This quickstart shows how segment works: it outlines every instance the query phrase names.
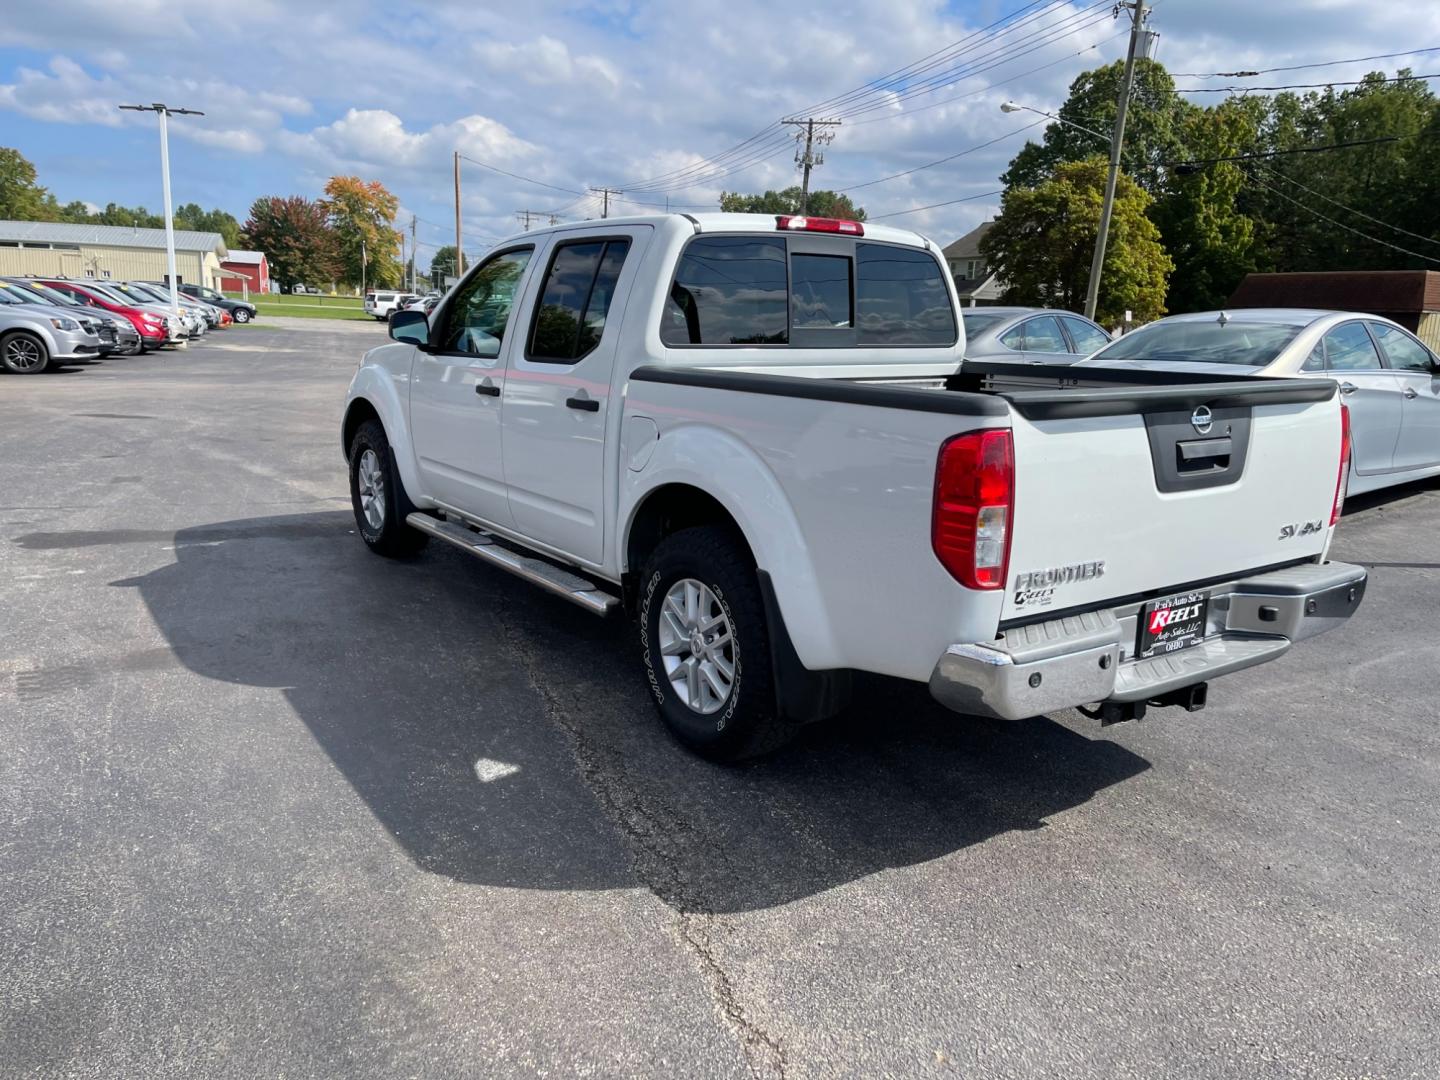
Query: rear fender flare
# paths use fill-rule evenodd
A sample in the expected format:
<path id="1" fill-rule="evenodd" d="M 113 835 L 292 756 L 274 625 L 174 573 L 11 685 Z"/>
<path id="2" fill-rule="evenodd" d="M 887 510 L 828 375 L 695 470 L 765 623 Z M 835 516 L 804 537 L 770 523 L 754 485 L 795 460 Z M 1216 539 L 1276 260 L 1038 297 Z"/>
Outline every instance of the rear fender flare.
<path id="1" fill-rule="evenodd" d="M 664 486 L 680 484 L 698 489 L 718 501 L 739 527 L 756 560 L 757 567 L 773 584 L 775 599 L 799 659 L 810 671 L 843 667 L 810 549 L 792 506 L 776 476 L 753 450 L 729 433 L 706 425 L 686 425 L 664 432 L 642 471 L 625 470 L 622 476 L 620 518 L 624 523 L 617 539 L 617 563 L 622 571 L 638 572 L 640 568 L 626 566 L 629 539 L 636 515 L 648 496 Z"/>

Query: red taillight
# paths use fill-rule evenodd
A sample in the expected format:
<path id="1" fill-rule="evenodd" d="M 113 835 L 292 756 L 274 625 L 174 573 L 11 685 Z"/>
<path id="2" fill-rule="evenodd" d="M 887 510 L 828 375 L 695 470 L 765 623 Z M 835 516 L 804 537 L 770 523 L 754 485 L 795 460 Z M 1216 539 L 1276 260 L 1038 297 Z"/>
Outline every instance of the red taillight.
<path id="1" fill-rule="evenodd" d="M 794 215 L 796 216 L 777 216 L 777 228 L 783 230 L 808 231 L 863 236 L 864 228 L 860 222 L 840 219 L 813 217 Z"/>
<path id="2" fill-rule="evenodd" d="M 1348 480 L 1348 471 L 1351 458 L 1351 436 L 1350 417 L 1348 406 L 1342 403 L 1340 407 L 1341 415 L 1341 452 L 1330 525 L 1335 526 L 1341 516 Z"/>
<path id="3" fill-rule="evenodd" d="M 1007 577 L 1014 496 L 1014 459 L 1011 431 L 991 429 L 958 435 L 943 443 L 938 457 L 932 521 L 932 547 L 940 562 L 958 582 L 972 589 L 1001 589 Z"/>

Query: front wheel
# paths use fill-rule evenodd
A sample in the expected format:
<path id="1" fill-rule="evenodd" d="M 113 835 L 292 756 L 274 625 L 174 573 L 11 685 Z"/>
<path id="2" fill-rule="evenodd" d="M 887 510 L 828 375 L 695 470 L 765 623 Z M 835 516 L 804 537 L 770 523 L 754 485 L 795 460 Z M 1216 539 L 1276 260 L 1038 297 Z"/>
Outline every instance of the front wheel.
<path id="1" fill-rule="evenodd" d="M 249 323 L 251 316 L 247 310 L 241 309 L 237 309 L 232 313 L 232 317 L 236 323 Z"/>
<path id="2" fill-rule="evenodd" d="M 15 332 L 0 339 L 0 363 L 6 371 L 16 374 L 36 374 L 44 371 L 50 364 L 50 357 L 45 343 L 38 337 L 28 333 Z"/>
<path id="3" fill-rule="evenodd" d="M 794 737 L 795 726 L 781 717 L 776 706 L 768 630 L 754 563 L 740 539 L 730 530 L 709 526 L 680 530 L 660 542 L 648 562 L 642 579 L 639 616 L 641 652 L 649 687 L 664 724 L 677 739 L 702 756 L 718 761 L 736 761 L 770 752 Z"/>
<path id="4" fill-rule="evenodd" d="M 389 557 L 399 557 L 414 554 L 426 545 L 429 536 L 408 526 L 405 521 L 410 505 L 401 485 L 384 429 L 376 419 L 362 423 L 351 444 L 349 468 L 352 506 L 358 531 L 369 548 L 378 554 Z"/>

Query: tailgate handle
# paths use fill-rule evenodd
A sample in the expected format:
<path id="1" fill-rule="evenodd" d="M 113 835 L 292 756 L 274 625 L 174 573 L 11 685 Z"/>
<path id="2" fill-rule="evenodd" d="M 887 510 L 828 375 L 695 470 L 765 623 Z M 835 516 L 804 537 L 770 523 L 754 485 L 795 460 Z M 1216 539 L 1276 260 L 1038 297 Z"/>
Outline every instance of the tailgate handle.
<path id="1" fill-rule="evenodd" d="M 1177 472 L 1188 473 L 1229 470 L 1232 450 L 1232 438 L 1227 436 L 1222 438 L 1176 443 L 1178 453 Z"/>

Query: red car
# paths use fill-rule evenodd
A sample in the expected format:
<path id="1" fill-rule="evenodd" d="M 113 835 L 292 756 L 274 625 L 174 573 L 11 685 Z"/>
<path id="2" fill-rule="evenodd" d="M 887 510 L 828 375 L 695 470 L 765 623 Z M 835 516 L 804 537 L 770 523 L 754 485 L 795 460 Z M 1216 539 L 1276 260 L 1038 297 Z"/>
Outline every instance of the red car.
<path id="1" fill-rule="evenodd" d="M 64 279 L 38 279 L 42 283 L 72 297 L 81 303 L 102 309 L 129 319 L 141 337 L 141 352 L 156 349 L 171 340 L 164 315 L 123 303 L 118 295 L 105 290 L 103 285 Z"/>

